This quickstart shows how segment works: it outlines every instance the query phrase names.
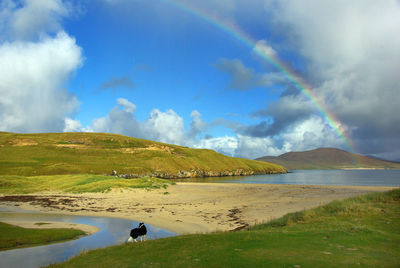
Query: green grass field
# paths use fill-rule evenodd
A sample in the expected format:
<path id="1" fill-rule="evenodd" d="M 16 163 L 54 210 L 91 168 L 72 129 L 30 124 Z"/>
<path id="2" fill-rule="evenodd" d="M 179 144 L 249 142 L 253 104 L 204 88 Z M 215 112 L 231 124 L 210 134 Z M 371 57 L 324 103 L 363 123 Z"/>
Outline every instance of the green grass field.
<path id="1" fill-rule="evenodd" d="M 94 192 L 107 192 L 114 188 L 131 188 L 158 189 L 162 188 L 166 189 L 170 185 L 175 183 L 168 180 L 155 178 L 147 178 L 123 179 L 110 176 L 94 175 L 63 175 L 41 176 L 31 176 L 29 177 L 23 176 L 4 175 L 0 177 L 0 194 L 26 194 L 46 191 L 69 192 L 73 193 Z"/>
<path id="2" fill-rule="evenodd" d="M 253 227 L 247 230 L 199 235 L 188 235 L 112 247 L 86 252 L 62 264 L 53 265 L 52 267 L 400 267 L 400 189 L 384 193 L 375 193 L 342 201 L 335 201 L 327 205 L 314 209 L 290 214 L 266 224 Z"/>
<path id="3" fill-rule="evenodd" d="M 95 133 L 52 133 L 30 134 L 20 134 L 0 132 L 0 175 L 15 175 L 24 176 L 47 175 L 78 174 L 97 174 L 101 175 L 108 174 L 115 170 L 120 174 L 127 174 L 150 175 L 154 173 L 176 175 L 180 170 L 189 172 L 193 170 L 220 172 L 242 170 L 247 172 L 266 173 L 287 172 L 284 168 L 278 165 L 260 161 L 229 157 L 207 149 L 195 149 L 113 134 Z"/>
<path id="4" fill-rule="evenodd" d="M 36 246 L 74 239 L 81 236 L 86 234 L 83 231 L 74 229 L 37 229 L 23 228 L 15 226 L 0 222 L 0 251 L 5 250 L 17 248 L 26 247 Z"/>

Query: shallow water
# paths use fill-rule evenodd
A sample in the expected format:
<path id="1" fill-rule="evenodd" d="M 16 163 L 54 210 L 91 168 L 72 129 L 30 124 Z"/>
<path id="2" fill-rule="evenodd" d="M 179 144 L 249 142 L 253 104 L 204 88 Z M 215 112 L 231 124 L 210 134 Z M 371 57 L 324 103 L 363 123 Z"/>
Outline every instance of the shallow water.
<path id="1" fill-rule="evenodd" d="M 65 222 L 83 224 L 95 226 L 100 230 L 91 235 L 74 240 L 60 243 L 34 247 L 17 249 L 4 251 L 0 251 L 0 267 L 22 267 L 26 268 L 44 266 L 54 263 L 65 261 L 85 250 L 99 248 L 124 243 L 129 236 L 130 229 L 138 226 L 138 222 L 124 219 L 100 217 L 77 216 L 35 213 L 29 213 L 22 211 L 17 208 L 10 212 L 4 212 L 10 210 L 10 207 L 0 207 L 0 221 L 5 219 L 23 221 L 41 221 L 39 222 L 52 221 Z M 147 239 L 154 239 L 173 236 L 177 234 L 146 224 L 148 232 Z"/>
<path id="2" fill-rule="evenodd" d="M 362 186 L 400 186 L 400 170 L 293 170 L 292 173 L 283 174 L 265 175 L 225 177 L 205 178 L 195 178 L 191 179 L 177 180 L 183 182 L 205 182 L 228 183 L 250 183 L 273 184 L 285 184 L 308 185 L 339 185 Z"/>

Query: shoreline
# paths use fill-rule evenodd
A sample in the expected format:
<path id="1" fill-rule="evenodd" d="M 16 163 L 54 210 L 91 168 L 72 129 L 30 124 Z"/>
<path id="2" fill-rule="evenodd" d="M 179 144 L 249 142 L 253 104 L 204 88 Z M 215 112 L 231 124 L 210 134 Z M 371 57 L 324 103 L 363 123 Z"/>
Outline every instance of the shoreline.
<path id="1" fill-rule="evenodd" d="M 25 210 L 30 210 L 47 213 L 65 214 L 122 218 L 143 222 L 180 234 L 206 233 L 218 231 L 229 231 L 238 230 L 253 225 L 263 223 L 282 216 L 288 213 L 316 207 L 330 202 L 364 194 L 372 192 L 387 191 L 399 187 L 375 186 L 337 186 L 315 185 L 264 184 L 216 183 L 203 183 L 179 182 L 175 185 L 171 185 L 166 189 L 149 190 L 141 189 L 114 189 L 107 193 L 92 193 L 76 194 L 53 192 L 20 195 L 16 194 L 12 195 L 0 194 L 0 204 L 17 206 Z"/>
<path id="2" fill-rule="evenodd" d="M 395 168 L 379 167 L 369 167 L 371 168 L 365 167 L 367 168 L 359 167 L 360 168 L 355 167 L 351 168 L 351 167 L 349 168 L 341 168 L 338 170 L 400 170 L 399 168 Z"/>
<path id="3" fill-rule="evenodd" d="M 66 229 L 77 229 L 82 231 L 85 232 L 85 235 L 90 235 L 95 233 L 99 231 L 99 228 L 96 227 L 91 225 L 72 223 L 65 222 L 51 221 L 27 221 L 5 220 L 0 220 L 0 222 L 24 228 L 41 229 L 57 229 L 61 228 Z"/>

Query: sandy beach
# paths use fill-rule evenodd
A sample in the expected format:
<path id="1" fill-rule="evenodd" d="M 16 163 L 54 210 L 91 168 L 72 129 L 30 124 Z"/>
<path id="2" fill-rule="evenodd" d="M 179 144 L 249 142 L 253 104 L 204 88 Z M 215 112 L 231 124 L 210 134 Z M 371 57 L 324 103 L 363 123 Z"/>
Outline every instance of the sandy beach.
<path id="1" fill-rule="evenodd" d="M 1 220 L 1 222 L 25 228 L 46 229 L 61 228 L 74 229 L 78 229 L 83 231 L 88 235 L 92 234 L 98 231 L 99 230 L 97 227 L 89 225 L 72 223 L 61 222 L 43 221 L 25 221 L 5 220 Z"/>
<path id="2" fill-rule="evenodd" d="M 0 205 L 16 205 L 24 209 L 50 213 L 99 216 L 125 218 L 143 222 L 181 234 L 235 230 L 283 216 L 287 213 L 315 207 L 329 202 L 376 191 L 387 191 L 396 187 L 346 186 L 319 186 L 293 185 L 206 183 L 178 183 L 165 189 L 155 190 L 134 189 L 130 190 L 123 189 L 116 189 L 108 193 L 94 193 L 76 194 L 47 192 L 38 194 L 24 195 L 0 195 Z"/>

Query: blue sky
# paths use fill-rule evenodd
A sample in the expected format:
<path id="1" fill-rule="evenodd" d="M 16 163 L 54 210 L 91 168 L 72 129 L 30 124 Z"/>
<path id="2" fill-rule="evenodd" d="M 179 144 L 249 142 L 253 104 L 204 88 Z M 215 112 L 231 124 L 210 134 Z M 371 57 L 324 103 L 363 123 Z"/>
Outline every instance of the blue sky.
<path id="1" fill-rule="evenodd" d="M 193 109 L 201 112 L 203 120 L 211 121 L 217 118 L 234 117 L 249 123 L 248 114 L 263 104 L 257 100 L 262 97 L 266 103 L 272 94 L 268 90 L 255 88 L 252 92 L 240 92 L 229 88 L 229 75 L 217 69 L 216 65 L 219 59 L 240 59 L 245 62 L 249 68 L 254 68 L 260 72 L 264 69 L 248 48 L 233 37 L 200 18 L 191 15 L 175 7 L 159 1 L 144 1 L 133 4 L 88 3 L 85 14 L 77 19 L 65 24 L 65 29 L 75 37 L 78 45 L 84 49 L 84 65 L 71 82 L 70 90 L 82 100 L 81 111 L 77 117 L 83 125 L 90 125 L 93 116 L 101 117 L 115 105 L 116 98 L 121 97 L 130 100 L 137 105 L 136 117 L 143 122 L 153 108 L 163 110 L 172 109 L 184 118 L 185 122 L 190 120 L 190 114 Z M 101 85 L 112 78 L 124 78 L 130 79 L 133 87 L 123 86 L 109 90 L 101 90 Z"/>
<path id="2" fill-rule="evenodd" d="M 0 6 L 0 131 L 23 132 L 48 132 L 79 131 L 110 132 L 199 148 L 211 148 L 228 155 L 250 158 L 313 149 L 319 147 L 335 147 L 392 159 L 400 159 L 400 119 L 398 111 L 400 81 L 396 70 L 400 69 L 400 38 L 397 33 L 400 29 L 400 4 L 397 0 L 379 1 L 325 1 L 223 0 L 190 1 L 186 0 L 96 0 L 79 1 L 55 0 L 3 0 Z M 279 60 L 289 66 L 304 80 L 313 87 L 313 92 L 337 119 L 338 124 L 353 146 L 349 148 L 318 109 L 278 70 L 254 53 L 254 49 L 207 20 L 204 16 L 225 24 L 250 38 L 256 44 L 274 53 Z M 184 9 L 195 10 L 196 15 Z"/>

